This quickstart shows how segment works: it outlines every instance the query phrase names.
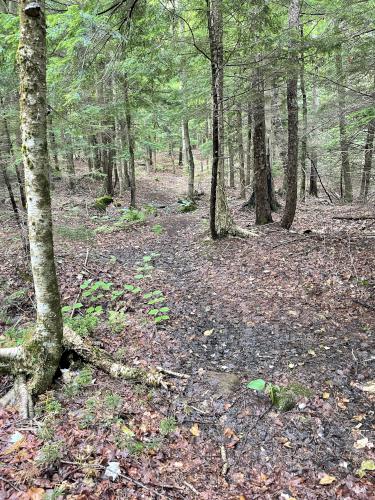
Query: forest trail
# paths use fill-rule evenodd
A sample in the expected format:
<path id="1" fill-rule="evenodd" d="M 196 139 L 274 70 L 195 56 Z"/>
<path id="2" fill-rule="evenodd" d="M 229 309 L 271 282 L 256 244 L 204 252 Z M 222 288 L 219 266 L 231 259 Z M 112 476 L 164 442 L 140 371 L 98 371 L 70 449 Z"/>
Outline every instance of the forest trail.
<path id="1" fill-rule="evenodd" d="M 127 324 L 125 330 L 114 333 L 107 327 L 100 327 L 92 334 L 96 342 L 116 355 L 124 350 L 127 362 L 147 366 L 161 365 L 165 369 L 190 375 L 190 379 L 171 378 L 172 387 L 155 391 L 149 401 L 131 385 L 112 380 L 100 373 L 96 373 L 97 383 L 76 399 L 73 421 L 71 411 L 61 415 L 62 436 L 67 432 L 72 434 L 69 460 L 73 462 L 83 438 L 98 450 L 93 459 L 106 455 L 118 460 L 126 470 L 127 475 L 169 498 L 193 498 L 197 495 L 184 482 L 193 487 L 203 499 L 234 499 L 243 494 L 253 498 L 270 498 L 282 494 L 300 498 L 331 498 L 339 492 L 356 492 L 355 498 L 369 498 L 370 484 L 354 475 L 354 465 L 367 458 L 366 448 L 355 449 L 355 443 L 366 437 L 371 441 L 372 399 L 360 388 L 371 379 L 371 362 L 374 354 L 370 331 L 375 324 L 371 310 L 353 304 L 354 299 L 372 306 L 372 221 L 338 221 L 331 218 L 349 210 L 315 204 L 306 211 L 300 206 L 294 232 L 283 231 L 275 225 L 256 229 L 258 235 L 248 239 L 228 238 L 214 242 L 208 237 L 207 196 L 200 197 L 197 211 L 181 214 L 177 200 L 182 196 L 184 185 L 173 174 L 160 173 L 140 179 L 140 206 L 153 205 L 159 208 L 142 223 L 114 233 L 97 232 L 95 240 L 82 241 L 69 238 L 67 228 L 84 227 L 88 231 L 117 220 L 120 209 L 110 207 L 106 215 L 93 218 L 79 192 L 73 204 L 66 206 L 64 192 L 57 187 L 54 207 L 57 262 L 64 303 L 73 304 L 82 279 L 112 281 L 115 287 L 134 282 L 134 276 L 144 257 L 150 256 L 154 267 L 147 278 L 138 281 L 142 291 L 162 290 L 171 319 L 155 326 L 147 318 L 147 310 L 139 294 L 126 304 Z M 95 390 L 121 395 L 124 402 L 122 418 L 145 447 L 151 436 L 158 435 L 157 426 L 160 419 L 175 419 L 179 429 L 164 437 L 158 452 L 132 455 L 116 452 L 116 439 L 102 423 L 102 416 L 80 431 L 80 419 L 86 418 L 85 400 Z M 258 377 L 283 387 L 293 387 L 296 393 L 295 405 L 290 411 L 281 412 L 271 406 L 268 398 L 246 388 L 246 383 Z M 112 484 L 105 481 L 99 484 L 105 493 L 124 491 L 132 498 L 155 498 L 130 482 Z M 253 223 L 253 212 L 242 212 L 240 200 L 230 193 L 230 201 L 236 221 L 245 227 Z M 335 478 L 331 485 L 321 486 L 319 482 L 325 473 Z M 73 491 L 77 494 L 85 490 L 79 474 Z M 56 392 L 64 407 L 66 397 L 58 385 Z M 161 227 L 160 235 L 151 230 L 156 224 Z M 2 272 L 3 278 L 7 275 L 5 257 Z M 167 490 L 154 485 L 176 485 Z M 4 255 L 13 248 L 2 245 Z M 350 213 L 359 213 L 360 208 L 353 207 Z M 60 475 L 67 474 L 62 464 Z M 103 307 L 109 309 L 111 304 L 103 302 Z"/>

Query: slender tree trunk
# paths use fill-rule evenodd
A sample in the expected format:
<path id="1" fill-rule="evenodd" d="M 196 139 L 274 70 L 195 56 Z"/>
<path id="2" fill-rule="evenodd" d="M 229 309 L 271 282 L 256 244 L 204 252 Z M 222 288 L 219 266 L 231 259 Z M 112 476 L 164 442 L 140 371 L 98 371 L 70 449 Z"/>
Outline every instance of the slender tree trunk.
<path id="1" fill-rule="evenodd" d="M 306 185 L 306 169 L 307 147 L 307 98 L 305 84 L 305 71 L 304 50 L 303 46 L 304 42 L 303 33 L 303 24 L 300 28 L 301 38 L 301 49 L 300 72 L 300 86 L 302 97 L 302 114 L 303 112 L 302 124 L 301 153 L 301 174 L 300 195 L 301 201 L 305 201 Z"/>
<path id="2" fill-rule="evenodd" d="M 239 165 L 239 170 L 240 192 L 240 198 L 245 198 L 246 194 L 245 169 L 245 162 L 244 153 L 243 138 L 242 127 L 243 129 L 242 118 L 242 112 L 240 106 L 236 110 L 236 118 L 237 140 L 238 155 Z"/>
<path id="3" fill-rule="evenodd" d="M 131 194 L 130 207 L 135 209 L 136 205 L 136 190 L 135 167 L 135 147 L 133 131 L 132 126 L 132 119 L 129 96 L 128 85 L 127 77 L 125 75 L 124 88 L 125 114 L 126 127 L 127 131 L 128 144 L 129 156 L 129 164 L 128 162 L 129 170 L 130 190 Z"/>
<path id="4" fill-rule="evenodd" d="M 310 196 L 314 197 L 318 197 L 318 177 L 317 173 L 318 163 L 318 156 L 316 143 L 316 139 L 314 137 L 311 141 L 310 150 L 310 155 L 311 159 L 310 166 L 310 175 L 309 192 Z M 318 98 L 317 79 L 314 74 L 312 85 L 312 115 L 315 123 L 317 121 L 318 103 Z M 319 68 L 315 68 L 315 72 L 317 72 Z"/>
<path id="5" fill-rule="evenodd" d="M 181 167 L 183 166 L 183 154 L 182 145 L 180 145 L 179 148 L 178 162 L 178 166 Z"/>
<path id="6" fill-rule="evenodd" d="M 224 236 L 233 230 L 233 222 L 230 215 L 225 192 L 224 149 L 224 128 L 223 105 L 224 66 L 223 49 L 223 29 L 221 7 L 221 0 L 206 0 L 207 7 L 208 25 L 211 59 L 212 87 L 212 130 L 213 154 L 211 184 L 210 215 L 210 227 L 211 235 L 213 239 Z"/>
<path id="7" fill-rule="evenodd" d="M 46 390 L 51 383 L 59 363 L 62 349 L 62 320 L 59 293 L 55 267 L 53 243 L 47 140 L 46 70 L 46 44 L 45 5 L 44 0 L 35 3 L 28 0 L 20 0 L 20 38 L 18 56 L 20 71 L 20 96 L 22 143 L 23 160 L 24 164 L 31 265 L 35 291 L 35 300 L 37 308 L 37 323 L 31 341 L 25 348 L 30 355 L 31 371 L 28 386 L 31 394 L 38 394 Z"/>
<path id="8" fill-rule="evenodd" d="M 340 82 L 337 86 L 339 113 L 340 148 L 341 150 L 343 190 L 343 197 L 346 202 L 352 202 L 353 198 L 349 153 L 349 146 L 346 129 L 346 93 L 345 89 L 342 85 L 345 81 L 343 71 L 341 46 L 336 53 L 335 61 L 336 63 L 337 81 Z"/>
<path id="9" fill-rule="evenodd" d="M 365 157 L 361 185 L 360 192 L 360 196 L 363 201 L 367 200 L 369 189 L 370 184 L 372 163 L 374 144 L 375 120 L 371 120 L 368 126 L 367 136 L 365 148 Z"/>
<path id="10" fill-rule="evenodd" d="M 66 133 L 62 130 L 62 138 L 64 145 L 65 143 L 66 151 L 65 158 L 66 162 L 65 169 L 66 177 L 67 175 L 69 189 L 74 189 L 75 185 L 75 166 L 74 161 L 73 146 L 71 136 L 69 132 Z"/>
<path id="11" fill-rule="evenodd" d="M 290 66 L 288 70 L 289 78 L 287 82 L 287 98 L 288 120 L 288 159 L 287 182 L 286 201 L 281 226 L 287 229 L 291 228 L 295 215 L 297 201 L 297 197 L 298 183 L 297 185 L 298 173 L 298 100 L 297 95 L 298 73 L 298 45 L 299 15 L 299 0 L 291 0 L 289 11 L 289 30 L 290 34 L 289 53 L 289 58 Z"/>
<path id="12" fill-rule="evenodd" d="M 266 151 L 265 111 L 264 90 L 264 83 L 263 76 L 259 67 L 253 82 L 254 101 L 253 112 L 254 126 L 253 143 L 254 165 L 254 192 L 256 215 L 256 225 L 269 224 L 272 220 L 269 192 Z"/>
<path id="13" fill-rule="evenodd" d="M 193 154 L 191 146 L 189 130 L 189 123 L 187 119 L 183 119 L 183 129 L 185 149 L 185 154 L 187 161 L 189 177 L 188 178 L 188 198 L 193 201 L 194 198 L 194 183 L 195 167 Z"/>
<path id="14" fill-rule="evenodd" d="M 235 170 L 234 163 L 233 146 L 232 137 L 230 133 L 229 132 L 227 141 L 228 145 L 229 166 L 229 185 L 230 189 L 235 187 Z"/>
<path id="15" fill-rule="evenodd" d="M 246 177 L 245 182 L 246 186 L 250 186 L 251 180 L 251 154 L 252 132 L 252 112 L 251 107 L 252 106 L 248 105 L 247 112 L 247 130 L 246 163 Z"/>
<path id="16" fill-rule="evenodd" d="M 53 162 L 54 166 L 54 170 L 58 172 L 60 170 L 59 167 L 57 149 L 56 137 L 53 128 L 53 122 L 52 111 L 53 110 L 49 109 L 48 116 L 48 125 L 49 139 L 50 149 L 52 153 Z"/>

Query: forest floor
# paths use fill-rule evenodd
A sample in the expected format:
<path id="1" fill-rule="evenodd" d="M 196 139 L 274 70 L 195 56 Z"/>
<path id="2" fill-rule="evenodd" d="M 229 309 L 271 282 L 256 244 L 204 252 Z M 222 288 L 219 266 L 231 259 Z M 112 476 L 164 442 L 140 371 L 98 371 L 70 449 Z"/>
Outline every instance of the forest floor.
<path id="1" fill-rule="evenodd" d="M 71 195 L 60 181 L 53 192 L 56 257 L 63 305 L 83 304 L 64 313 L 67 321 L 123 362 L 142 367 L 158 366 L 190 377 L 165 376 L 168 387 L 157 388 L 116 380 L 98 371 L 85 368 L 78 359 L 66 360 L 52 390 L 38 401 L 34 422 L 23 423 L 12 409 L 0 411 L 0 499 L 72 498 L 181 499 L 359 499 L 375 498 L 373 469 L 375 433 L 374 419 L 375 301 L 374 288 L 375 220 L 334 220 L 334 216 L 375 214 L 369 206 L 329 206 L 318 200 L 300 204 L 292 232 L 283 231 L 276 223 L 260 228 L 254 226 L 254 211 L 243 210 L 234 190 L 228 194 L 236 222 L 257 234 L 247 239 L 229 238 L 213 242 L 208 235 L 208 195 L 199 198 L 197 211 L 182 213 L 177 200 L 183 196 L 185 181 L 181 176 L 160 172 L 139 178 L 139 206 L 149 206 L 145 220 L 116 226 L 123 208 L 110 206 L 105 215 L 91 208 L 96 187 L 79 187 Z M 0 289 L 2 338 L 20 340 L 25 331 L 19 329 L 34 320 L 33 291 L 11 215 L 2 205 L 0 235 Z M 269 396 L 245 387 L 249 381 L 260 378 L 286 389 L 294 404 L 287 412 L 272 406 Z M 1 394 L 10 385 L 10 379 L 1 379 Z"/>

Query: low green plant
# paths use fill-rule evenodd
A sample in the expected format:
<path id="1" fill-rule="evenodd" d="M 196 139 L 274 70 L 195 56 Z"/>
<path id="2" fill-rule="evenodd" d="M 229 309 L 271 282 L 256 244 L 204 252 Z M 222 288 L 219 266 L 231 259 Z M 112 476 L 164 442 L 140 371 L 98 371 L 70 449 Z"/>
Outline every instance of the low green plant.
<path id="1" fill-rule="evenodd" d="M 146 218 L 146 216 L 144 212 L 140 210 L 129 208 L 131 209 L 125 209 L 123 215 L 122 214 L 122 219 L 127 221 L 130 222 L 144 222 Z"/>
<path id="2" fill-rule="evenodd" d="M 148 310 L 148 314 L 154 317 L 154 322 L 156 323 L 160 323 L 166 321 L 170 319 L 170 317 L 167 313 L 170 311 L 169 307 L 164 306 L 166 307 L 157 308 L 153 308 Z"/>
<path id="3" fill-rule="evenodd" d="M 311 391 L 309 389 L 298 384 L 293 384 L 283 387 L 261 379 L 254 379 L 247 384 L 246 387 L 264 393 L 269 397 L 271 404 L 281 411 L 287 411 L 292 409 L 296 404 L 298 397 L 311 395 Z"/>
<path id="4" fill-rule="evenodd" d="M 173 417 L 169 417 L 165 418 L 160 421 L 159 428 L 161 435 L 166 436 L 171 433 L 175 431 L 177 427 L 177 423 L 175 418 Z"/>
<path id="5" fill-rule="evenodd" d="M 126 315 L 124 311 L 122 310 L 118 311 L 110 310 L 108 313 L 108 323 L 111 329 L 114 333 L 119 333 L 123 331 L 126 325 Z"/>
<path id="6" fill-rule="evenodd" d="M 39 451 L 36 458 L 37 463 L 41 465 L 48 466 L 55 465 L 61 461 L 63 454 L 64 443 L 61 441 L 57 441 L 45 444 Z"/>
<path id="7" fill-rule="evenodd" d="M 98 307 L 88 309 L 94 309 L 93 313 L 88 311 L 83 316 L 69 317 L 64 319 L 64 324 L 68 326 L 78 334 L 83 337 L 87 337 L 93 333 L 97 327 L 99 322 L 98 316 L 101 306 L 96 306 Z"/>
<path id="8" fill-rule="evenodd" d="M 58 415 L 60 414 L 62 410 L 62 406 L 61 404 L 51 393 L 47 393 L 46 397 L 43 402 L 44 410 L 46 414 L 53 415 Z"/>
<path id="9" fill-rule="evenodd" d="M 156 224 L 152 226 L 151 230 L 154 234 L 158 235 L 162 234 L 165 230 L 165 228 L 160 224 Z"/>
<path id="10" fill-rule="evenodd" d="M 29 337 L 31 330 L 30 328 L 18 328 L 14 326 L 6 330 L 0 338 L 0 347 L 9 347 L 18 346 L 24 344 L 25 340 Z"/>

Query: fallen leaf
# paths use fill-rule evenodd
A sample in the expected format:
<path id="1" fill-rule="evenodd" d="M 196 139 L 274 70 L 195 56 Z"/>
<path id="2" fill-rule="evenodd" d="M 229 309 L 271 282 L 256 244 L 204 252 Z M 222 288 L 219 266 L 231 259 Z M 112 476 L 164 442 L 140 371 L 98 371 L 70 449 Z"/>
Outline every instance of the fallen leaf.
<path id="1" fill-rule="evenodd" d="M 25 500 L 41 500 L 45 498 L 45 491 L 43 488 L 33 487 L 28 490 L 27 489 Z"/>
<path id="2" fill-rule="evenodd" d="M 295 367 L 295 364 L 293 363 L 289 363 L 288 366 L 291 370 L 292 369 Z"/>
<path id="3" fill-rule="evenodd" d="M 327 399 L 329 399 L 330 395 L 331 394 L 327 392 L 323 392 L 322 397 L 322 398 L 326 400 Z"/>
<path id="4" fill-rule="evenodd" d="M 369 441 L 367 437 L 366 437 L 356 441 L 354 444 L 354 448 L 357 449 L 361 449 L 368 448 L 370 449 L 374 447 L 373 443 Z"/>
<path id="5" fill-rule="evenodd" d="M 203 335 L 206 336 L 211 336 L 213 334 L 214 330 L 215 329 L 209 329 L 211 330 L 207 330 L 203 332 Z"/>
<path id="6" fill-rule="evenodd" d="M 320 479 L 319 484 L 324 485 L 329 485 L 336 481 L 336 477 L 335 476 L 327 475 L 329 474 L 324 474 L 322 478 Z"/>
<path id="7" fill-rule="evenodd" d="M 200 435 L 200 431 L 198 426 L 199 425 L 195 423 L 190 429 L 191 434 L 195 437 L 198 437 Z"/>
<path id="8" fill-rule="evenodd" d="M 316 357 L 316 355 L 315 351 L 311 349 L 312 350 L 308 350 L 308 354 L 314 357 Z"/>
<path id="9" fill-rule="evenodd" d="M 374 460 L 363 460 L 360 467 L 356 472 L 357 475 L 362 478 L 363 477 L 366 475 L 366 471 L 375 471 L 375 464 Z"/>
<path id="10" fill-rule="evenodd" d="M 367 382 L 365 385 L 364 384 L 361 388 L 363 391 L 371 393 L 375 393 L 375 380 Z"/>
<path id="11" fill-rule="evenodd" d="M 119 462 L 108 462 L 108 466 L 105 470 L 104 475 L 106 478 L 111 479 L 114 481 L 118 478 L 121 473 Z"/>

